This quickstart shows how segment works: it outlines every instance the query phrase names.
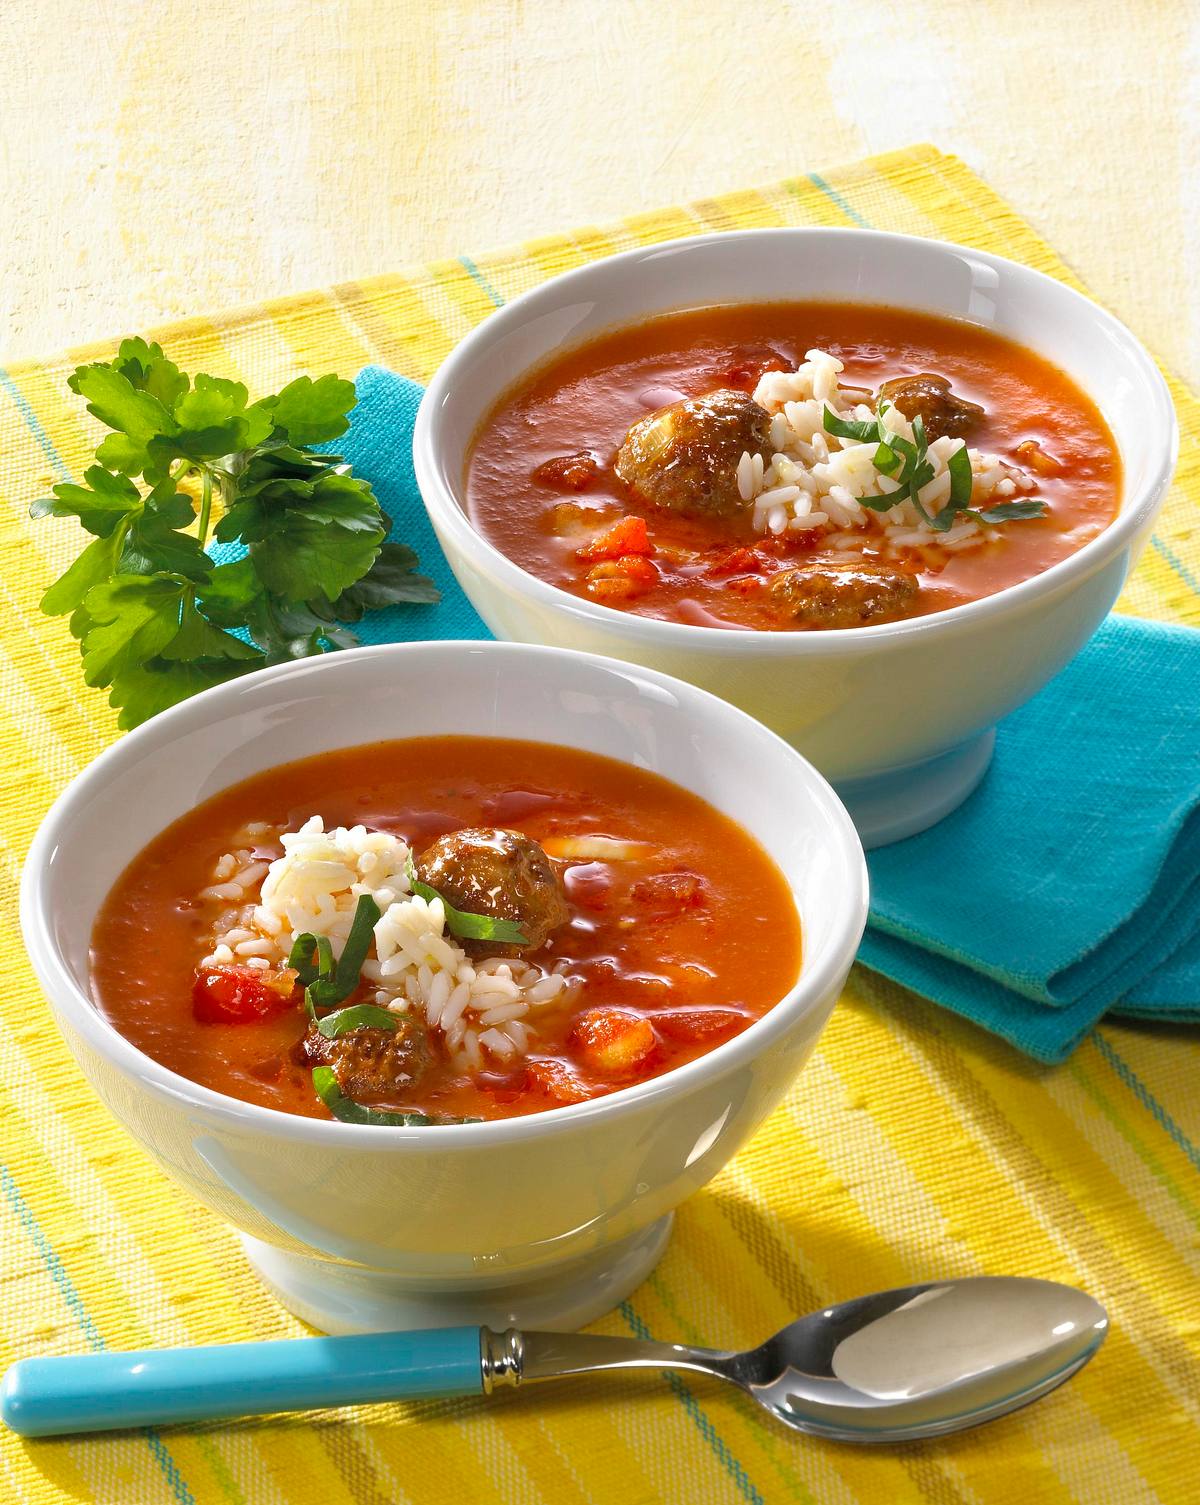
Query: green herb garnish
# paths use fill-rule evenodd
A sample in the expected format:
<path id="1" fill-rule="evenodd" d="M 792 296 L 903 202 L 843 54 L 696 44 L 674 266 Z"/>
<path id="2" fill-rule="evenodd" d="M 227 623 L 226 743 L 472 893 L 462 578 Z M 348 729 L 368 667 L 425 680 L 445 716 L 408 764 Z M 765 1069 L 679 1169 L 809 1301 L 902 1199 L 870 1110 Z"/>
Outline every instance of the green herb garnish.
<path id="1" fill-rule="evenodd" d="M 327 1039 L 334 1039 L 348 1032 L 361 1028 L 383 1028 L 395 1030 L 400 1022 L 400 1016 L 389 1010 L 371 1004 L 360 1004 L 328 1014 L 317 1023 L 317 1032 Z"/>
<path id="2" fill-rule="evenodd" d="M 455 936 L 465 939 L 493 941 L 498 943 L 518 945 L 528 945 L 530 940 L 517 922 L 503 918 L 460 911 L 450 904 L 439 891 L 418 877 L 411 853 L 407 862 L 406 871 L 411 891 L 429 902 L 440 898 L 445 911 L 447 929 Z"/>
<path id="3" fill-rule="evenodd" d="M 999 523 L 1043 515 L 1046 509 L 1044 503 L 1036 500 L 1027 499 L 1023 500 L 996 503 L 979 510 L 973 514 L 977 519 L 986 523 Z"/>
<path id="4" fill-rule="evenodd" d="M 352 475 L 337 455 L 314 453 L 310 447 L 344 434 L 355 399 L 354 384 L 334 376 L 300 377 L 275 394 L 250 403 L 246 386 L 220 377 L 182 374 L 157 345 L 138 338 L 123 341 L 114 360 L 78 367 L 67 383 L 112 432 L 100 444 L 81 484 L 63 483 L 30 507 L 32 517 L 75 517 L 93 539 L 42 599 L 43 612 L 70 616 L 70 631 L 80 642 L 86 683 L 107 688 L 125 729 L 209 686 L 270 664 L 353 645 L 358 639 L 340 623 L 358 621 L 366 611 L 400 602 L 427 603 L 439 598 L 433 582 L 414 572 L 417 557 L 402 544 L 385 541 L 391 524 L 367 482 Z M 210 539 L 246 548 L 246 557 L 218 565 L 208 551 Z M 216 501 L 224 513 L 213 528 Z"/>
<path id="5" fill-rule="evenodd" d="M 859 442 L 879 441 L 872 460 L 875 469 L 897 480 L 897 489 L 890 493 L 857 498 L 864 507 L 883 513 L 910 499 L 918 513 L 934 532 L 946 532 L 962 517 L 991 524 L 1044 515 L 1047 506 L 1041 500 L 1005 501 L 977 511 L 969 507 L 974 482 L 965 440 L 946 461 L 951 483 L 947 502 L 937 514 L 931 515 L 920 501 L 919 492 L 936 473 L 928 457 L 928 444 L 923 422 L 919 414 L 912 421 L 913 440 L 907 440 L 887 428 L 883 417 L 895 405 L 881 399 L 874 421 L 852 421 L 839 418 L 826 403 L 822 425 L 827 433 Z"/>
<path id="6" fill-rule="evenodd" d="M 336 1119 L 347 1123 L 383 1126 L 412 1126 L 431 1125 L 436 1121 L 425 1114 L 411 1112 L 395 1112 L 373 1109 L 360 1104 L 345 1095 L 339 1086 L 335 1072 L 329 1066 L 315 1067 L 311 1072 L 314 1091 Z"/>
<path id="7" fill-rule="evenodd" d="M 352 924 L 339 959 L 335 962 L 329 937 L 305 932 L 295 939 L 287 963 L 295 970 L 306 991 L 306 1001 L 311 1017 L 315 1017 L 315 1008 L 331 1008 L 350 996 L 358 985 L 362 968 L 371 944 L 373 928 L 382 913 L 372 895 L 362 893 L 358 900 Z"/>
<path id="8" fill-rule="evenodd" d="M 332 1040 L 362 1028 L 398 1029 L 400 1021 L 396 1013 L 371 1004 L 358 1004 L 317 1018 L 317 1008 L 333 1005 L 351 994 L 358 983 L 374 925 L 381 913 L 371 895 L 360 895 L 350 932 L 340 958 L 335 964 L 328 937 L 305 933 L 295 939 L 288 964 L 296 969 L 305 985 L 305 1006 L 318 1034 Z M 436 1120 L 422 1113 L 381 1111 L 359 1104 L 342 1091 L 332 1066 L 313 1067 L 311 1074 L 314 1091 L 335 1118 L 342 1122 L 383 1126 L 409 1126 L 472 1121 L 448 1118 Z"/>
<path id="9" fill-rule="evenodd" d="M 319 977 L 332 975 L 336 965 L 331 944 L 327 936 L 306 932 L 296 937 L 288 958 L 288 967 L 296 971 L 301 985 L 307 987 Z"/>
<path id="10" fill-rule="evenodd" d="M 949 498 L 942 512 L 951 514 L 968 509 L 973 487 L 973 475 L 969 455 L 964 441 L 950 456 L 947 462 L 947 469 L 951 479 Z"/>
<path id="11" fill-rule="evenodd" d="M 859 442 L 868 442 L 880 436 L 878 425 L 875 419 L 865 421 L 841 419 L 826 403 L 824 407 L 823 427 L 826 431 L 838 437 L 849 439 Z"/>
<path id="12" fill-rule="evenodd" d="M 359 897 L 352 923 L 332 978 L 320 978 L 313 984 L 315 1001 L 322 1007 L 330 1007 L 348 998 L 357 986 L 373 937 L 373 928 L 382 915 L 379 906 L 371 895 L 362 893 Z"/>
<path id="13" fill-rule="evenodd" d="M 418 1112 L 396 1112 L 369 1108 L 348 1097 L 342 1092 L 333 1069 L 328 1067 L 317 1067 L 312 1070 L 313 1087 L 318 1096 L 335 1118 L 342 1122 L 378 1126 L 445 1126 L 483 1122 L 479 1117 L 459 1117 L 448 1115 L 431 1116 Z"/>

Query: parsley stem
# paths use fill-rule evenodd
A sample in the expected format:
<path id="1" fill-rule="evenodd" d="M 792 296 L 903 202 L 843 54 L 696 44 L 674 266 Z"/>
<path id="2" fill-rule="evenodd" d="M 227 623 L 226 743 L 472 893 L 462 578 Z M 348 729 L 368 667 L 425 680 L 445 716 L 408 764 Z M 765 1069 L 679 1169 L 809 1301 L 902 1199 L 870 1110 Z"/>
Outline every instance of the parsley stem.
<path id="1" fill-rule="evenodd" d="M 202 471 L 202 481 L 201 506 L 198 529 L 198 539 L 202 549 L 205 545 L 208 531 L 212 498 L 213 478 L 211 469 L 204 467 Z"/>

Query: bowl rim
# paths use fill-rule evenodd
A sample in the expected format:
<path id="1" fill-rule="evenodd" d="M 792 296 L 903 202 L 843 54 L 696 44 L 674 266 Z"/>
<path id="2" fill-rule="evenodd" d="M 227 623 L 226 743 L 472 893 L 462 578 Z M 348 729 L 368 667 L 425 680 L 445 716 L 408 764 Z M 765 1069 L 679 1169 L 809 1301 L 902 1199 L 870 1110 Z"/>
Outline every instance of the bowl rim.
<path id="1" fill-rule="evenodd" d="M 23 865 L 20 887 L 20 922 L 27 953 L 57 1023 L 65 1023 L 127 1079 L 189 1111 L 231 1129 L 337 1149 L 478 1151 L 491 1145 L 568 1131 L 683 1094 L 740 1067 L 814 1009 L 853 962 L 866 922 L 869 898 L 865 855 L 852 821 L 832 787 L 805 757 L 751 716 L 707 691 L 656 670 L 571 648 L 468 639 L 376 644 L 260 669 L 173 706 L 115 741 L 71 780 L 43 817 Z M 284 686 L 298 675 L 327 672 L 350 660 L 454 657 L 465 649 L 492 657 L 565 665 L 582 661 L 681 698 L 690 717 L 732 720 L 749 740 L 784 754 L 834 830 L 846 888 L 824 956 L 812 973 L 803 970 L 790 991 L 739 1035 L 675 1069 L 599 1098 L 518 1117 L 455 1125 L 357 1125 L 302 1116 L 248 1102 L 201 1085 L 163 1065 L 127 1039 L 75 981 L 56 942 L 42 900 L 48 873 L 47 860 L 77 808 L 100 795 L 108 778 L 156 741 L 166 742 L 216 718 L 222 706 L 266 685 Z"/>
<path id="2" fill-rule="evenodd" d="M 786 226 L 711 232 L 635 247 L 573 268 L 535 285 L 484 319 L 456 345 L 430 380 L 418 408 L 412 441 L 416 481 L 440 542 L 445 534 L 473 564 L 487 569 L 509 591 L 607 634 L 665 649 L 705 651 L 727 657 L 853 655 L 892 648 L 1000 617 L 1086 577 L 1115 556 L 1151 521 L 1175 471 L 1179 443 L 1178 422 L 1166 380 L 1148 351 L 1126 325 L 1084 293 L 1045 273 L 1005 257 L 944 240 L 866 228 Z M 1136 494 L 1126 494 L 1128 468 L 1124 453 L 1122 503 L 1114 519 L 1094 538 L 1047 569 L 984 597 L 925 615 L 893 622 L 823 631 L 775 633 L 678 622 L 625 611 L 583 598 L 540 579 L 510 558 L 478 531 L 442 476 L 440 411 L 453 385 L 469 377 L 470 364 L 479 351 L 523 322 L 543 299 L 659 257 L 682 252 L 701 255 L 714 244 L 783 239 L 811 241 L 836 239 L 921 247 L 921 254 L 967 256 L 1016 281 L 1049 287 L 1076 316 L 1099 322 L 1125 353 L 1148 398 L 1150 444 L 1159 460 Z M 952 319 L 959 316 L 929 307 L 920 310 Z M 528 365 L 507 390 L 537 368 Z M 489 409 L 477 414 L 477 429 Z M 675 309 L 694 306 L 682 299 Z"/>

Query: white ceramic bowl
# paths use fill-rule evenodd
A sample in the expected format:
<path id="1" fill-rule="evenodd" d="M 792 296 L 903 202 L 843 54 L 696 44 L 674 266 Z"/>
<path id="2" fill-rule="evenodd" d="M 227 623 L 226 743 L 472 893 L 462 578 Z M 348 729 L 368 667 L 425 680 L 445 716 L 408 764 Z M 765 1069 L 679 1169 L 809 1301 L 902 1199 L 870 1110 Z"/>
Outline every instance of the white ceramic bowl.
<path id="1" fill-rule="evenodd" d="M 861 847 L 845 811 L 818 773 L 776 736 L 721 700 L 653 672 L 569 651 L 489 643 L 439 643 L 364 648 L 260 671 L 165 712 L 118 742 L 72 782 L 41 825 L 25 865 L 21 897 L 22 924 L 31 959 L 71 1050 L 107 1106 L 178 1182 L 244 1233 L 252 1263 L 295 1313 L 330 1332 L 485 1320 L 493 1325 L 574 1326 L 615 1305 L 647 1271 L 664 1247 L 673 1207 L 718 1171 L 781 1098 L 811 1049 L 840 991 L 866 922 L 866 872 Z M 592 1102 L 500 1123 L 386 1129 L 301 1118 L 227 1098 L 181 1077 L 140 1052 L 108 1023 L 89 997 L 89 937 L 98 908 L 122 869 L 150 839 L 200 800 L 280 762 L 385 738 L 454 733 L 518 736 L 602 753 L 663 774 L 704 797 L 755 835 L 780 865 L 794 890 L 805 936 L 802 973 L 792 992 L 746 1032 L 679 1070 Z"/>
<path id="2" fill-rule="evenodd" d="M 502 639 L 563 644 L 648 665 L 701 685 L 755 715 L 799 748 L 838 787 L 869 846 L 927 827 L 961 802 L 987 770 L 996 722 L 1030 698 L 1079 651 L 1109 610 L 1150 531 L 1173 471 L 1177 446 L 1175 415 L 1165 383 L 1145 350 L 1123 325 L 1095 304 L 1051 278 L 999 257 L 941 242 L 865 230 L 773 229 L 689 238 L 623 253 L 553 278 L 491 316 L 459 345 L 432 380 L 420 408 L 413 445 L 417 478 L 436 533 L 463 588 L 492 631 Z M 645 619 L 574 596 L 531 576 L 476 532 L 464 512 L 465 470 L 471 440 L 491 405 L 520 374 L 590 335 L 673 309 L 740 302 L 823 298 L 909 307 L 969 320 L 1031 347 L 1063 369 L 1095 400 L 1116 437 L 1125 471 L 1119 516 L 1104 533 L 1044 573 L 990 597 L 918 619 L 842 631 L 760 634 Z"/>

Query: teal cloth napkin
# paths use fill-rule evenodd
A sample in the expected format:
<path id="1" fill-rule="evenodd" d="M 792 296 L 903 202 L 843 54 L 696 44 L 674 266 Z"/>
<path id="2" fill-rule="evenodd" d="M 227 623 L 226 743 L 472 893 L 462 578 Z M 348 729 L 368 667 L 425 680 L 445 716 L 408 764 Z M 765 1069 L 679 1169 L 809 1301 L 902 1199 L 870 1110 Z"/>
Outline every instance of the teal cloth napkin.
<path id="1" fill-rule="evenodd" d="M 977 792 L 934 829 L 869 855 L 873 892 L 870 925 L 858 957 L 863 963 L 993 1031 L 1042 1062 L 1063 1060 L 1105 1012 L 1168 1020 L 1200 1020 L 1200 632 L 1113 616 L 1064 673 L 999 728 L 994 763 Z M 455 581 L 432 533 L 416 484 L 410 450 L 420 387 L 381 368 L 366 368 L 358 379 L 359 400 L 349 433 L 333 445 L 375 488 L 382 504 L 443 593 L 437 606 L 392 608 L 368 615 L 356 629 L 365 642 L 491 636 Z"/>
<path id="2" fill-rule="evenodd" d="M 871 922 L 858 957 L 866 965 L 984 1025 L 1043 1062 L 1061 1061 L 1105 1013 L 1169 1020 L 1200 1020 L 1200 632 L 1117 616 L 1109 618 L 1081 654 L 1033 700 L 1000 724 L 993 764 L 979 789 L 952 815 L 927 832 L 868 855 L 872 884 Z"/>

